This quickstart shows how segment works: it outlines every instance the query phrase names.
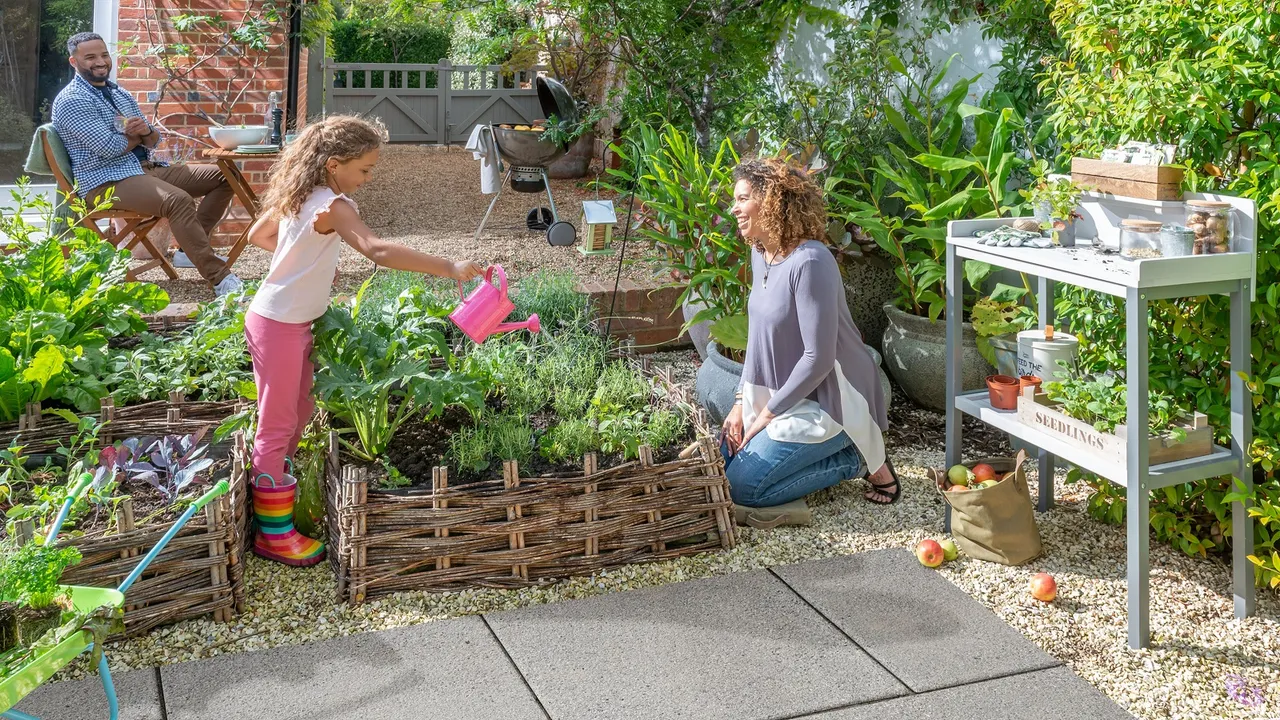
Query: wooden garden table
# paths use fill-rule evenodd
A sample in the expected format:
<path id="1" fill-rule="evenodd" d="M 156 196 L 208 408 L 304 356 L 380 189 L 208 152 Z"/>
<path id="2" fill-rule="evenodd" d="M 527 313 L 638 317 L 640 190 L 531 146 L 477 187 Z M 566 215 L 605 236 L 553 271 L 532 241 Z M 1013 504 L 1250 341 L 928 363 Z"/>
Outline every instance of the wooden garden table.
<path id="1" fill-rule="evenodd" d="M 1055 458 L 1061 458 L 1127 489 L 1127 524 L 1128 639 L 1130 648 L 1145 648 L 1149 642 L 1149 594 L 1150 492 L 1168 487 L 1226 475 L 1236 477 L 1250 494 L 1253 486 L 1249 452 L 1252 430 L 1252 399 L 1244 378 L 1250 371 L 1251 303 L 1256 293 L 1257 206 L 1246 198 L 1187 193 L 1181 201 L 1155 201 L 1085 192 L 1074 248 L 991 247 L 978 244 L 975 233 L 1009 223 L 1006 219 L 950 221 L 946 243 L 947 401 L 946 466 L 962 462 L 962 414 L 968 414 L 1039 449 L 1039 511 L 1048 511 L 1053 504 Z M 1054 323 L 1054 285 L 1061 282 L 1117 297 L 1125 310 L 1127 445 L 1125 458 L 1104 457 L 1082 444 L 1020 421 L 1018 413 L 996 410 L 984 390 L 970 391 L 962 388 L 962 300 L 965 260 L 982 262 L 1037 278 L 1039 319 L 1042 326 Z M 1217 329 L 1230 337 L 1230 445 L 1213 447 L 1211 454 L 1180 461 L 1151 463 L 1148 443 L 1134 440 L 1148 438 L 1148 350 L 1149 304 L 1157 300 L 1215 294 L 1230 297 L 1230 326 Z M 1121 219 L 1136 217 L 1183 223 L 1186 211 L 1183 202 L 1197 198 L 1229 202 L 1242 221 L 1236 240 L 1240 251 L 1222 254 L 1131 260 L 1100 258 L 1088 243 L 1092 236 L 1117 238 Z M 1254 614 L 1254 569 L 1247 556 L 1252 550 L 1253 522 L 1242 503 L 1234 502 L 1231 509 L 1233 546 L 1232 571 L 1235 616 L 1241 618 Z M 946 506 L 946 529 L 950 531 L 950 505 Z"/>
<path id="2" fill-rule="evenodd" d="M 260 213 L 259 198 L 247 179 L 240 170 L 238 161 L 276 161 L 280 156 L 280 152 L 262 153 L 239 153 L 233 150 L 214 148 L 203 151 L 203 157 L 214 160 L 249 216 L 249 224 L 233 244 L 226 258 L 227 266 L 231 267 L 248 242 L 249 229 Z"/>

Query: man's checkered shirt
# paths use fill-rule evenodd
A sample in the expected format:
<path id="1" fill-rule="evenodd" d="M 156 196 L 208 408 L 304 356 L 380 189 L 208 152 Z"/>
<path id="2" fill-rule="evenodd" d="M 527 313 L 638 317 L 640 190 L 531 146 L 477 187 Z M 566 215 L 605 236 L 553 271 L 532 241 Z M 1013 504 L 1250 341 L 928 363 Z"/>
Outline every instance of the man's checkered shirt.
<path id="1" fill-rule="evenodd" d="M 128 149 L 129 139 L 115 128 L 116 110 L 101 91 L 77 74 L 72 81 L 58 94 L 53 104 L 52 117 L 54 128 L 66 147 L 72 163 L 72 170 L 79 193 L 83 195 L 104 184 L 143 174 L 139 156 Z M 143 117 L 140 107 L 133 97 L 108 80 L 106 87 L 120 113 L 127 117 Z"/>

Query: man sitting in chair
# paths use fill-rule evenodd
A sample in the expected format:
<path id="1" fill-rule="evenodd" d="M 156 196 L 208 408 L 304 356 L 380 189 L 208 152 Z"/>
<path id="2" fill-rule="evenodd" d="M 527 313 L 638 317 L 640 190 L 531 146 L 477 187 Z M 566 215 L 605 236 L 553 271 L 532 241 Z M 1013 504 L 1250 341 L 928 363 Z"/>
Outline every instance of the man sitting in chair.
<path id="1" fill-rule="evenodd" d="M 113 192 L 112 207 L 166 218 L 181 249 L 174 257 L 176 267 L 194 267 L 219 296 L 241 289 L 243 283 L 211 248 L 210 233 L 221 220 L 234 194 L 218 167 L 211 165 L 166 166 L 150 160 L 150 150 L 156 146 L 160 136 L 145 120 L 136 99 L 109 80 L 113 64 L 105 41 L 95 33 L 79 33 L 68 39 L 68 51 L 76 76 L 57 96 L 52 107 L 52 122 L 72 161 L 72 173 L 80 195 L 93 208 L 110 188 Z M 203 198 L 197 207 L 195 196 Z"/>

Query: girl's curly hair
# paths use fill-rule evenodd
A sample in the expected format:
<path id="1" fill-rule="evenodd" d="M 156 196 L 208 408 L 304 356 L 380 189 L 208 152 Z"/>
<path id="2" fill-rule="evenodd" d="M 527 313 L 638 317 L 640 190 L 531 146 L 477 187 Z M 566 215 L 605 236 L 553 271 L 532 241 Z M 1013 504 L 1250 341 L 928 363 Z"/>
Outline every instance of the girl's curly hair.
<path id="1" fill-rule="evenodd" d="M 296 215 L 307 198 L 316 187 L 327 184 L 326 164 L 331 158 L 345 163 L 380 147 L 388 139 L 385 127 L 380 121 L 345 115 L 331 115 L 322 120 L 307 125 L 293 142 L 286 146 L 280 159 L 272 169 L 268 187 L 263 200 L 263 207 L 276 212 L 282 217 Z"/>
<path id="2" fill-rule="evenodd" d="M 778 158 L 746 160 L 740 163 L 733 172 L 733 181 L 747 180 L 753 194 L 760 202 L 759 219 L 765 231 L 779 242 L 781 252 L 789 253 L 802 242 L 810 239 L 821 240 L 826 236 L 827 215 L 822 189 L 804 170 Z M 763 252 L 761 243 L 755 242 L 756 249 Z"/>

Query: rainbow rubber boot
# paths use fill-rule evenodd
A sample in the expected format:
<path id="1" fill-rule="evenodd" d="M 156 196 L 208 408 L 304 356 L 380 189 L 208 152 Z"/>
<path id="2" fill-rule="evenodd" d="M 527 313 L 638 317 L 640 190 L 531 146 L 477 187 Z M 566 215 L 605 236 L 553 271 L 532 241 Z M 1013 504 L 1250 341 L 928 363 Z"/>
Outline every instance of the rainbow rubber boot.
<path id="1" fill-rule="evenodd" d="M 257 529 L 253 548 L 256 555 L 292 566 L 304 567 L 314 565 L 324 560 L 326 553 L 324 544 L 301 534 L 295 528 L 293 522 L 296 480 L 292 475 L 285 474 L 283 482 L 276 483 L 271 476 L 263 473 L 252 484 L 253 507 Z"/>

